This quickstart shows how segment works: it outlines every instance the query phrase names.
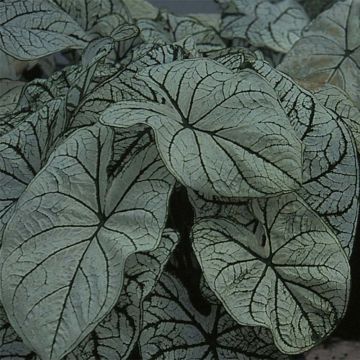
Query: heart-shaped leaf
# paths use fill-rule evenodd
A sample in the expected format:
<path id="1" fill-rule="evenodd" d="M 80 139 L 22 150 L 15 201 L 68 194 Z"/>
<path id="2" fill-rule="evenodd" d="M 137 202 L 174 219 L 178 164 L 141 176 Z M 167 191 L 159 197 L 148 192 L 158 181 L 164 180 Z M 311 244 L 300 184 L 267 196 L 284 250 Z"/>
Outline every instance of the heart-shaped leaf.
<path id="1" fill-rule="evenodd" d="M 293 77 L 302 81 L 305 87 L 311 90 L 316 90 L 328 82 L 346 91 L 347 93 L 358 107 L 360 104 L 360 81 L 358 76 L 360 64 L 360 38 L 358 35 L 360 31 L 360 24 L 359 20 L 360 12 L 360 2 L 357 0 L 346 0 L 344 1 L 338 1 L 328 10 L 319 15 L 311 24 L 309 28 L 305 31 L 302 38 L 298 41 L 280 64 L 279 69 Z"/>
<path id="2" fill-rule="evenodd" d="M 175 181 L 160 161 L 155 145 L 145 146 L 134 154 L 110 182 L 107 178 L 107 167 L 112 156 L 113 133 L 104 127 L 95 126 L 76 131 L 55 151 L 46 165 L 31 183 L 19 200 L 15 213 L 6 226 L 0 258 L 1 264 L 1 288 L 2 300 L 12 326 L 28 345 L 38 353 L 43 360 L 59 360 L 84 339 L 109 312 L 118 300 L 123 283 L 123 274 L 126 259 L 132 254 L 155 249 L 159 242 L 165 225 L 168 199 Z"/>
<path id="3" fill-rule="evenodd" d="M 258 47 L 266 47 L 276 51 L 285 53 L 289 51 L 294 44 L 301 36 L 303 28 L 308 24 L 309 19 L 306 13 L 300 4 L 295 0 L 283 0 L 273 3 L 267 0 L 233 0 L 224 12 L 221 27 L 221 34 L 224 38 L 231 39 L 238 38 L 246 40 L 252 45 Z"/>
<path id="4" fill-rule="evenodd" d="M 123 101 L 106 110 L 102 115 L 100 121 L 104 124 L 117 127 L 125 127 L 140 123 L 150 125 L 155 131 L 158 149 L 167 167 L 182 184 L 207 194 L 228 197 L 257 197 L 296 190 L 302 183 L 302 146 L 289 122 L 272 89 L 263 78 L 251 71 L 245 70 L 237 74 L 214 61 L 201 59 L 202 60 L 187 60 L 145 69 L 139 77 L 146 82 L 165 99 L 167 103 Z"/>
<path id="5" fill-rule="evenodd" d="M 208 284 L 220 299 L 234 319 L 243 325 L 264 326 L 272 331 L 276 345 L 283 352 L 291 354 L 301 353 L 318 343 L 334 329 L 344 314 L 348 299 L 350 284 L 350 271 L 347 258 L 331 229 L 303 202 L 299 200 L 295 194 L 287 194 L 274 198 L 252 201 L 252 212 L 261 225 L 261 238 L 234 219 L 221 217 L 215 218 L 199 218 L 193 229 L 193 247 Z"/>
<path id="6" fill-rule="evenodd" d="M 0 49 L 19 60 L 30 60 L 37 59 L 68 48 L 80 49 L 85 47 L 87 43 L 87 38 L 85 33 L 77 23 L 62 10 L 48 1 L 36 0 L 9 0 L 0 2 Z"/>

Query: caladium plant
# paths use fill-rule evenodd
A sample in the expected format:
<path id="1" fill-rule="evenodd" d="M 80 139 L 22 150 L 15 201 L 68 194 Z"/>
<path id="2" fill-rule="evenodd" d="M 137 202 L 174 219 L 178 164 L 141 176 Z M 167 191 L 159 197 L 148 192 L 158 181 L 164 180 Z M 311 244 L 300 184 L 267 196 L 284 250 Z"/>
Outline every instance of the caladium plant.
<path id="1" fill-rule="evenodd" d="M 0 357 L 4 359 L 80 360 L 155 359 L 289 359 L 308 350 L 328 338 L 346 313 L 351 281 L 349 264 L 358 220 L 359 194 L 360 75 L 359 0 L 316 2 L 288 0 L 219 0 L 222 17 L 198 15 L 179 16 L 140 0 L 41 0 L 4 0 L 0 2 L 0 51 L 8 69 L 11 60 L 40 68 L 48 58 L 54 66 L 51 75 L 29 79 L 9 69 L 9 78 L 0 80 Z"/>

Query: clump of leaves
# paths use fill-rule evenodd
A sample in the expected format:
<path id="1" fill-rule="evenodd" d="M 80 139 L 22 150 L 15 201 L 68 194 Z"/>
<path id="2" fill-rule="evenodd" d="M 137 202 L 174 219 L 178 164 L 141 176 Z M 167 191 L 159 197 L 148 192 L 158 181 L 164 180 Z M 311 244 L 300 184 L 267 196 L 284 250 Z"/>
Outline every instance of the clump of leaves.
<path id="1" fill-rule="evenodd" d="M 345 313 L 350 291 L 349 263 L 358 219 L 359 175 L 357 151 L 360 147 L 359 77 L 360 51 L 360 4 L 359 0 L 328 1 L 325 12 L 305 1 L 313 21 L 299 1 L 238 0 L 220 1 L 222 17 L 178 16 L 139 0 L 46 0 L 5 0 L 0 3 L 0 49 L 12 76 L 0 80 L 0 300 L 0 357 L 6 359 L 74 360 L 79 359 L 288 359 L 315 346 L 331 334 Z M 19 70 L 31 67 L 42 75 L 31 80 Z"/>

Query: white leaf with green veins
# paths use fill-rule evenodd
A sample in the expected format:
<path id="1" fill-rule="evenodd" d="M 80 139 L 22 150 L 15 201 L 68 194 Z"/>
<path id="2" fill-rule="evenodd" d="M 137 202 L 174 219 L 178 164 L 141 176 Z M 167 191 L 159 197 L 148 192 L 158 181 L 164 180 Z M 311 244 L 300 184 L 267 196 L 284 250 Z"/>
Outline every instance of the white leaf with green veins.
<path id="1" fill-rule="evenodd" d="M 360 107 L 360 81 L 359 77 L 360 57 L 360 24 L 359 20 L 360 12 L 360 2 L 356 0 L 337 1 L 331 8 L 318 16 L 304 33 L 302 38 L 298 41 L 280 64 L 279 69 L 292 77 L 302 81 L 303 85 L 309 89 L 314 90 L 318 89 L 328 82 L 344 90 L 354 102 L 356 106 Z"/>
<path id="2" fill-rule="evenodd" d="M 99 65 L 104 62 L 107 55 L 112 51 L 114 44 L 113 40 L 110 38 L 100 38 L 89 43 L 89 44 L 84 51 L 82 57 L 82 66 L 77 69 L 74 73 L 74 76 L 69 84 L 69 88 L 65 96 L 67 109 L 72 114 L 68 114 L 69 118 L 79 105 L 81 100 L 92 90 L 91 87 L 95 73 Z M 67 127 L 73 127 L 79 125 L 69 122 Z M 84 125 L 91 125 L 88 123 Z"/>
<path id="3" fill-rule="evenodd" d="M 24 84 L 23 82 L 4 79 L 0 79 L 0 137 L 12 130 L 24 120 L 28 114 L 28 109 L 18 109 L 18 103 L 24 88 Z"/>
<path id="4" fill-rule="evenodd" d="M 123 18 L 116 14 L 110 14 L 100 20 L 93 29 L 94 34 L 99 38 L 108 36 L 112 38 L 117 42 L 123 42 L 130 39 L 135 38 L 139 33 L 139 29 L 135 25 L 129 24 L 124 22 Z"/>
<path id="5" fill-rule="evenodd" d="M 4 232 L 2 251 L 0 255 L 1 271 L 1 292 L 3 304 L 12 325 L 27 345 L 36 351 L 43 360 L 59 360 L 83 340 L 109 312 L 118 300 L 122 287 L 125 262 L 130 255 L 139 252 L 155 250 L 165 226 L 168 200 L 175 181 L 160 161 L 155 145 L 147 146 L 133 157 L 109 183 L 107 173 L 107 166 L 111 158 L 113 134 L 108 128 L 96 126 L 76 131 L 54 152 L 46 165 L 31 183 L 18 201 L 15 214 L 8 223 Z"/>
<path id="6" fill-rule="evenodd" d="M 2 116 L 6 113 L 10 112 L 15 109 L 18 100 L 22 90 L 25 83 L 21 81 L 12 80 L 8 79 L 0 79 L 0 116 Z"/>
<path id="7" fill-rule="evenodd" d="M 209 52 L 207 56 L 216 61 L 220 63 L 229 69 L 233 71 L 238 71 L 242 69 L 246 68 L 249 61 L 254 61 L 258 58 L 255 54 L 248 49 L 243 47 L 231 47 L 215 51 Z"/>
<path id="8" fill-rule="evenodd" d="M 149 2 L 145 0 L 123 0 L 124 3 L 127 7 L 130 14 L 132 18 L 136 20 L 141 19 L 149 19 L 154 20 L 158 17 L 159 9 L 155 7 Z"/>
<path id="9" fill-rule="evenodd" d="M 289 51 L 294 44 L 301 36 L 303 28 L 309 23 L 309 19 L 306 13 L 300 4 L 295 0 L 283 0 L 274 4 L 266 0 L 233 0 L 228 9 L 224 11 L 221 27 L 221 35 L 228 39 L 239 38 L 247 40 L 250 44 L 256 47 L 266 47 L 279 52 L 285 53 Z"/>
<path id="10" fill-rule="evenodd" d="M 15 129 L 0 137 L 0 233 L 13 212 L 15 204 L 28 185 L 40 170 L 49 156 L 58 137 L 62 132 L 65 121 L 65 111 L 62 101 L 58 100 L 53 100 L 38 111 L 30 115 L 19 125 Z"/>
<path id="11" fill-rule="evenodd" d="M 173 40 L 170 33 L 164 29 L 163 25 L 161 22 L 150 19 L 139 19 L 136 23 L 140 30 L 141 36 L 145 43 L 151 43 L 156 44 L 163 45 L 172 44 Z"/>
<path id="12" fill-rule="evenodd" d="M 59 98 L 65 98 L 71 86 L 75 81 L 79 75 L 82 69 L 79 65 L 73 65 L 75 66 L 70 66 L 60 71 L 56 72 L 46 79 L 35 79 L 25 85 L 18 104 L 19 110 L 24 109 L 34 112 L 38 110 L 52 100 Z"/>
<path id="13" fill-rule="evenodd" d="M 222 217 L 198 219 L 193 228 L 193 247 L 208 284 L 220 299 L 234 319 L 243 325 L 264 326 L 272 331 L 276 345 L 282 352 L 290 354 L 302 353 L 318 343 L 332 332 L 344 315 L 349 296 L 350 282 L 350 270 L 347 258 L 331 229 L 302 201 L 294 194 L 286 194 L 279 197 L 252 201 L 253 214 L 261 223 L 263 230 L 263 239 L 259 239 L 256 235 L 234 220 Z"/>
<path id="14" fill-rule="evenodd" d="M 139 30 L 137 26 L 129 24 L 123 24 L 118 26 L 114 26 L 110 16 L 109 20 L 108 18 L 103 19 L 103 20 L 100 24 L 100 25 L 103 29 L 107 23 L 108 28 L 112 27 L 112 32 L 110 32 L 110 29 L 105 31 L 105 34 L 109 33 L 109 37 L 110 36 L 117 42 L 121 42 L 125 43 L 132 40 L 137 38 L 139 34 Z"/>
<path id="15" fill-rule="evenodd" d="M 75 118 L 70 121 L 76 124 L 84 124 L 95 123 L 99 118 L 102 112 L 111 105 L 119 101 L 132 99 L 145 100 L 157 100 L 157 95 L 145 81 L 134 77 L 138 72 L 147 67 L 171 62 L 183 59 L 185 55 L 184 50 L 179 46 L 173 45 L 161 46 L 152 44 L 151 48 L 140 54 L 138 58 L 132 59 L 131 63 L 125 68 L 121 68 L 104 81 L 96 86 L 93 91 L 87 94 L 81 102 L 72 117 Z"/>
<path id="16" fill-rule="evenodd" d="M 25 120 L 30 113 L 30 112 L 26 111 L 18 110 L 1 117 L 0 118 L 0 137 L 6 134 L 16 128 L 19 124 Z"/>
<path id="17" fill-rule="evenodd" d="M 303 186 L 298 190 L 298 194 L 327 222 L 331 225 L 347 255 L 350 256 L 355 235 L 359 208 L 359 176 L 360 176 L 355 143 L 349 130 L 332 112 L 324 108 L 311 93 L 303 89 L 287 76 L 262 61 L 253 62 L 253 67 L 272 84 L 282 106 L 286 111 L 298 136 L 302 140 L 304 147 Z"/>
<path id="18" fill-rule="evenodd" d="M 258 222 L 250 211 L 249 208 L 249 203 L 248 199 L 228 199 L 212 197 L 208 197 L 201 193 L 197 193 L 190 189 L 187 190 L 190 203 L 192 204 L 195 216 L 196 219 L 214 217 L 222 217 L 235 220 L 242 225 L 246 227 L 251 231 L 255 230 Z"/>
<path id="19" fill-rule="evenodd" d="M 29 108 L 33 111 L 38 109 L 47 104 L 48 101 L 59 98 L 66 99 L 68 110 L 73 111 L 80 101 L 90 90 L 90 85 L 95 82 L 94 78 L 97 71 L 104 62 L 107 55 L 112 51 L 114 44 L 114 40 L 108 37 L 94 40 L 88 43 L 83 52 L 81 62 L 79 65 L 68 66 L 62 70 L 56 72 L 46 79 L 36 79 L 25 85 L 24 89 L 19 102 L 19 108 Z"/>
<path id="20" fill-rule="evenodd" d="M 256 197 L 291 191 L 300 187 L 302 179 L 302 147 L 285 113 L 279 104 L 276 95 L 266 81 L 252 71 L 245 70 L 238 75 L 212 60 L 200 59 L 198 60 L 187 60 L 145 69 L 138 77 L 149 84 L 154 91 L 166 99 L 166 103 L 125 101 L 116 104 L 105 111 L 99 120 L 104 124 L 117 127 L 126 127 L 141 123 L 147 124 L 155 130 L 157 147 L 167 167 L 182 184 L 209 195 L 232 197 Z"/>
<path id="21" fill-rule="evenodd" d="M 220 13 L 193 13 L 189 15 L 189 16 L 198 20 L 204 25 L 209 26 L 213 28 L 218 32 L 220 31 L 221 15 Z"/>
<path id="22" fill-rule="evenodd" d="M 226 45 L 215 28 L 206 24 L 202 23 L 198 18 L 189 16 L 176 16 L 170 13 L 164 12 L 163 15 L 164 20 L 166 23 L 165 27 L 169 30 L 172 35 L 174 41 L 179 41 L 189 36 L 193 38 L 199 52 L 204 53 L 214 50 L 218 50 L 226 47 Z"/>
<path id="23" fill-rule="evenodd" d="M 110 178 L 115 176 L 119 172 L 126 162 L 128 162 L 131 158 L 135 154 L 139 151 L 141 151 L 143 147 L 150 144 L 154 142 L 153 134 L 149 128 L 143 125 L 139 125 L 126 129 L 114 129 L 113 154 L 112 158 L 110 162 L 107 170 Z M 132 151 L 128 151 L 129 149 L 133 149 Z"/>
<path id="24" fill-rule="evenodd" d="M 190 35 L 186 37 L 181 40 L 174 42 L 173 45 L 177 45 L 183 48 L 186 54 L 185 58 L 196 58 L 201 57 L 198 46 L 194 37 Z"/>
<path id="25" fill-rule="evenodd" d="M 160 244 L 156 250 L 146 253 L 140 253 L 132 255 L 126 261 L 124 280 L 124 285 L 118 302 L 110 313 L 80 345 L 70 354 L 66 358 L 66 360 L 93 360 L 100 359 L 104 360 L 127 359 L 138 340 L 141 328 L 143 303 L 146 296 L 152 291 L 162 272 L 164 267 L 177 243 L 178 239 L 178 234 L 171 230 L 166 229 L 163 234 Z"/>
<path id="26" fill-rule="evenodd" d="M 213 198 L 207 197 L 201 194 L 188 189 L 189 202 L 192 204 L 196 219 L 199 220 L 203 218 L 224 218 L 234 221 L 255 235 L 258 244 L 263 244 L 266 239 L 264 231 L 259 221 L 250 210 L 250 206 L 251 202 L 247 199 L 228 199 L 212 197 Z"/>
<path id="27" fill-rule="evenodd" d="M 114 46 L 114 40 L 110 37 L 103 37 L 103 38 L 92 40 L 87 46 L 84 50 L 82 54 L 81 65 L 86 66 L 90 66 L 98 62 L 104 58 L 110 53 Z"/>
<path id="28" fill-rule="evenodd" d="M 95 79 L 96 72 L 103 63 L 105 58 L 113 48 L 113 40 L 110 38 L 101 38 L 90 42 L 83 52 L 81 64 L 67 67 L 63 70 L 57 72 L 47 79 L 36 79 L 32 81 L 25 86 L 20 98 L 17 110 L 21 112 L 23 109 L 35 112 L 50 102 L 55 99 L 63 101 L 66 108 L 66 123 L 64 126 L 64 132 L 72 128 L 88 125 L 91 125 L 96 121 L 90 122 L 91 119 L 85 123 L 76 122 L 73 115 L 85 97 L 92 93 L 92 89 L 97 83 Z"/>
<path id="29" fill-rule="evenodd" d="M 341 118 L 351 131 L 356 143 L 358 152 L 360 152 L 360 112 L 359 108 L 355 106 L 354 102 L 350 99 L 346 92 L 339 88 L 335 86 L 330 84 L 326 84 L 315 92 L 315 97 L 319 100 L 322 105 L 328 109 L 332 110 L 335 114 Z"/>
<path id="30" fill-rule="evenodd" d="M 215 294 L 210 288 L 207 283 L 203 275 L 202 274 L 200 281 L 200 286 L 199 284 L 201 295 L 207 302 L 213 305 L 218 305 L 222 303 L 220 301 Z"/>
<path id="31" fill-rule="evenodd" d="M 276 360 L 285 360 L 290 358 L 279 352 L 274 345 L 270 334 L 266 329 L 255 327 L 246 327 L 238 325 L 226 312 L 222 305 L 211 305 L 211 311 L 207 316 L 200 313 L 192 304 L 186 289 L 179 280 L 169 274 L 164 273 L 155 289 L 144 303 L 144 324 L 140 339 L 140 347 L 143 360 L 178 359 L 190 359 L 253 360 L 259 359 Z"/>
<path id="32" fill-rule="evenodd" d="M 19 337 L 11 326 L 8 320 L 4 310 L 0 305 L 0 359 L 7 360 L 35 360 L 36 355 L 25 345 Z"/>
<path id="33" fill-rule="evenodd" d="M 127 23 L 131 22 L 131 19 L 129 11 L 122 0 L 50 0 L 61 9 L 63 10 L 87 32 L 92 37 L 110 36 L 115 30 L 123 25 L 130 27 L 132 26 Z"/>
<path id="34" fill-rule="evenodd" d="M 175 21 L 174 26 L 176 26 L 176 21 L 180 22 L 179 26 L 176 30 L 169 28 L 170 24 L 165 22 L 165 18 L 157 21 L 149 19 L 141 19 L 137 21 L 137 26 L 139 27 L 141 34 L 141 38 L 144 40 L 145 44 L 155 44 L 164 45 L 171 44 L 180 46 L 193 57 L 200 57 L 199 52 L 209 50 L 222 48 L 226 45 L 222 41 L 216 45 L 216 40 L 208 39 L 206 41 L 206 38 L 217 36 L 212 28 L 206 27 L 202 25 L 195 19 L 191 17 L 181 18 L 166 14 L 167 17 L 173 17 Z M 202 31 L 197 31 L 194 27 L 201 27 Z"/>
<path id="35" fill-rule="evenodd" d="M 31 60 L 36 59 L 70 48 L 80 49 L 85 47 L 87 43 L 87 39 L 86 35 L 79 25 L 60 9 L 47 1 L 39 0 L 7 0 L 0 3 L 0 49 L 17 59 L 24 60 Z"/>

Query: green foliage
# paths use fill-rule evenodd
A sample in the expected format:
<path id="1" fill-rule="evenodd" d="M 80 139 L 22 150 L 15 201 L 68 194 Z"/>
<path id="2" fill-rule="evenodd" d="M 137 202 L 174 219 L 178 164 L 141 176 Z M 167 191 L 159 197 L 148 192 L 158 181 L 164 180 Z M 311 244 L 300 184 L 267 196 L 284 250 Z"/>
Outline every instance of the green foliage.
<path id="1" fill-rule="evenodd" d="M 50 360 L 185 359 L 290 359 L 293 354 L 301 354 L 329 337 L 345 314 L 351 288 L 349 263 L 358 219 L 360 124 L 359 94 L 360 84 L 359 0 L 327 1 L 323 9 L 318 2 L 287 0 L 218 0 L 222 8 L 221 20 L 213 16 L 178 16 L 139 0 L 44 0 L 5 0 L 0 3 L 0 51 L 9 79 L 0 79 L 0 355 L 4 359 Z M 25 72 L 16 80 L 18 70 L 11 65 L 14 57 L 23 68 L 39 68 L 41 75 L 29 80 Z"/>

